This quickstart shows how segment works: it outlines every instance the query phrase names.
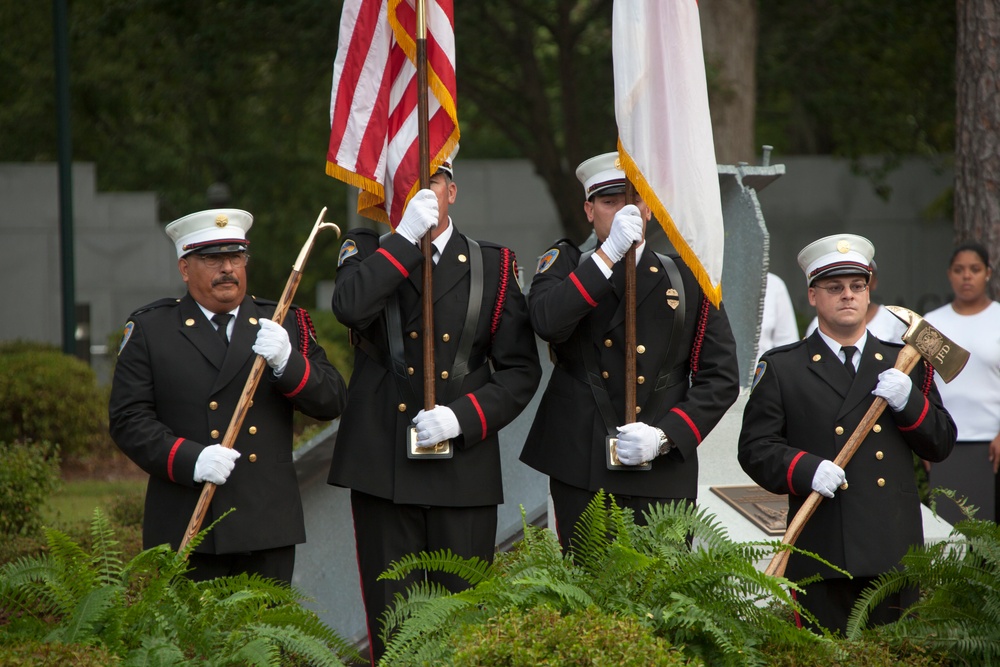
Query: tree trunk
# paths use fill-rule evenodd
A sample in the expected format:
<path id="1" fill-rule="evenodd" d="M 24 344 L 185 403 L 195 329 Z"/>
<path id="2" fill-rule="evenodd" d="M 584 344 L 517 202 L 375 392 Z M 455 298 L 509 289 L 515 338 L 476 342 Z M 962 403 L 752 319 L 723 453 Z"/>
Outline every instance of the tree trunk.
<path id="1" fill-rule="evenodd" d="M 735 164 L 741 161 L 756 164 L 754 140 L 756 97 L 756 85 L 757 19 L 758 15 L 757 0 L 700 0 L 699 7 L 703 41 L 709 85 L 709 94 L 716 158 L 719 164 Z"/>
<path id="2" fill-rule="evenodd" d="M 1000 252 L 1000 89 L 1000 12 L 996 0 L 957 0 L 955 198 L 955 235 L 957 243 L 975 239 L 987 247 L 995 264 Z M 993 295 L 1000 295 L 1000 271 L 994 270 L 991 285 Z"/>

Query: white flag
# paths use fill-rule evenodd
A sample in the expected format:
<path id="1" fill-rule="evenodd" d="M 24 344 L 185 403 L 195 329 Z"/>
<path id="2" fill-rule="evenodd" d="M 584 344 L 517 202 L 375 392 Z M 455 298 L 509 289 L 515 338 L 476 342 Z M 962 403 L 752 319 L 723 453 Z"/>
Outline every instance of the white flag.
<path id="1" fill-rule="evenodd" d="M 696 276 L 705 293 L 716 307 L 720 303 L 724 240 L 723 218 L 711 123 L 697 0 L 615 0 L 613 14 L 613 50 L 615 101 L 621 167 L 663 227 L 670 241 Z"/>

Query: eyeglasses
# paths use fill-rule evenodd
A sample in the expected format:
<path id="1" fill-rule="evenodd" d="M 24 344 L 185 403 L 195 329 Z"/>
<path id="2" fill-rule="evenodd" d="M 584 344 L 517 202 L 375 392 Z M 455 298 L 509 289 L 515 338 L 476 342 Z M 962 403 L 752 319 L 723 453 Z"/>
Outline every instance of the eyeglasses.
<path id="1" fill-rule="evenodd" d="M 825 286 L 817 285 L 813 285 L 814 288 L 823 290 L 832 296 L 838 296 L 843 294 L 846 286 L 842 283 L 833 283 Z M 867 283 L 856 282 L 849 285 L 851 292 L 858 294 L 865 292 L 868 288 Z"/>
<path id="2" fill-rule="evenodd" d="M 242 252 L 238 253 L 210 254 L 196 255 L 208 269 L 218 269 L 222 267 L 227 260 L 228 260 L 233 268 L 243 268 L 249 262 L 250 256 L 248 253 Z"/>

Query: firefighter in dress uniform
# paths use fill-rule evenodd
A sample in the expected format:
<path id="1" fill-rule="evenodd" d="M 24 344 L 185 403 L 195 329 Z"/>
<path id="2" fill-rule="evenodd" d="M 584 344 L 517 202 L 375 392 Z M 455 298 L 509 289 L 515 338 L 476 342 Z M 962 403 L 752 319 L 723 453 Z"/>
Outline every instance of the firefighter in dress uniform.
<path id="1" fill-rule="evenodd" d="M 338 319 L 352 330 L 355 364 L 328 483 L 350 489 L 357 550 L 373 665 L 385 651 L 380 635 L 380 616 L 415 578 L 401 582 L 376 580 L 391 563 L 411 553 L 448 549 L 461 556 L 492 560 L 496 540 L 497 508 L 503 498 L 498 432 L 522 411 L 535 393 L 541 374 L 536 345 L 517 277 L 516 257 L 509 249 L 486 241 L 478 242 L 459 232 L 447 212 L 458 196 L 450 159 L 431 177 L 430 188 L 415 193 L 394 232 L 381 237 L 367 228 L 349 231 L 342 246 L 332 308 Z M 437 406 L 423 411 L 422 270 L 433 270 L 435 394 Z M 451 442 L 451 458 L 410 458 L 414 444 L 423 449 L 441 441 Z M 432 267 L 425 267 L 418 242 L 430 232 L 434 251 Z M 429 577 L 455 591 L 463 585 L 458 577 L 430 572 Z M 408 426 L 416 424 L 416 443 L 408 443 Z"/>
<path id="2" fill-rule="evenodd" d="M 230 508 L 236 509 L 215 526 L 190 556 L 191 577 L 198 580 L 249 572 L 291 583 L 296 545 L 306 540 L 300 493 L 292 458 L 292 420 L 295 409 L 321 421 L 339 417 L 346 401 L 346 384 L 318 344 L 308 312 L 292 306 L 281 327 L 271 320 L 277 303 L 247 296 L 248 239 L 252 215 L 238 209 L 216 209 L 191 214 L 169 224 L 165 231 L 176 246 L 179 271 L 189 290 L 183 298 L 164 298 L 130 314 L 118 352 L 109 406 L 110 432 L 118 447 L 149 475 L 143 525 L 143 543 L 146 548 L 165 543 L 178 548 L 206 481 L 218 485 L 205 519 L 206 527 Z M 263 356 L 268 364 L 232 450 L 220 445 L 257 355 Z"/>
<path id="3" fill-rule="evenodd" d="M 809 302 L 817 311 L 818 329 L 806 339 L 766 352 L 759 361 L 744 416 L 738 451 L 740 464 L 750 477 L 769 492 L 789 495 L 789 517 L 794 516 L 812 490 L 826 497 L 804 528 L 795 546 L 814 553 L 853 575 L 852 579 L 803 555 L 791 553 L 785 575 L 794 581 L 819 574 L 823 580 L 806 585 L 801 604 L 815 616 L 821 626 L 843 633 L 851 608 L 864 588 L 877 576 L 896 567 L 909 547 L 923 544 L 921 509 L 914 475 L 913 454 L 932 461 L 944 460 L 956 442 L 956 427 L 939 399 L 930 365 L 920 362 L 911 377 L 892 367 L 903 344 L 882 341 L 865 329 L 874 246 L 864 237 L 842 233 L 817 240 L 800 251 L 797 262 L 806 275 Z M 844 470 L 833 462 L 877 396 L 886 399 L 888 406 Z M 900 610 L 916 600 L 916 591 L 906 591 L 883 602 L 870 617 L 871 624 L 883 624 L 898 619 Z"/>
<path id="4" fill-rule="evenodd" d="M 549 343 L 555 366 L 521 455 L 521 461 L 548 475 L 560 542 L 567 549 L 579 517 L 598 489 L 612 493 L 619 505 L 633 508 L 638 523 L 643 523 L 642 511 L 654 503 L 696 501 L 698 478 L 697 448 L 737 398 L 739 389 L 735 341 L 724 308 L 711 306 L 688 266 L 679 257 L 654 253 L 642 239 L 650 213 L 644 203 L 625 206 L 625 174 L 617 165 L 617 153 L 606 153 L 583 162 L 575 172 L 585 189 L 584 209 L 596 233 L 599 248 L 587 254 L 567 240 L 558 241 L 540 259 L 529 293 L 530 320 L 537 334 Z M 636 241 L 636 305 L 637 413 L 633 424 L 624 424 L 624 256 Z M 617 457 L 622 465 L 609 468 L 606 441 L 608 435 L 617 437 Z"/>

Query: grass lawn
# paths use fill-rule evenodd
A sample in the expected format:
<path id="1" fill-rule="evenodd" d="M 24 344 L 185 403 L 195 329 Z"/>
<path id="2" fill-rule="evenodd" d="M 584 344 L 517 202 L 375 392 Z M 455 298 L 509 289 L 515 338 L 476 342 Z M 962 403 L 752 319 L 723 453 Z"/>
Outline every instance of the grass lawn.
<path id="1" fill-rule="evenodd" d="M 77 479 L 70 481 L 63 481 L 59 490 L 49 500 L 43 512 L 46 524 L 58 527 L 72 525 L 81 522 L 89 523 L 93 516 L 94 507 L 100 507 L 106 514 L 113 501 L 124 495 L 136 495 L 140 497 L 144 494 L 146 482 L 141 479 L 128 479 L 111 481 L 96 479 Z"/>

